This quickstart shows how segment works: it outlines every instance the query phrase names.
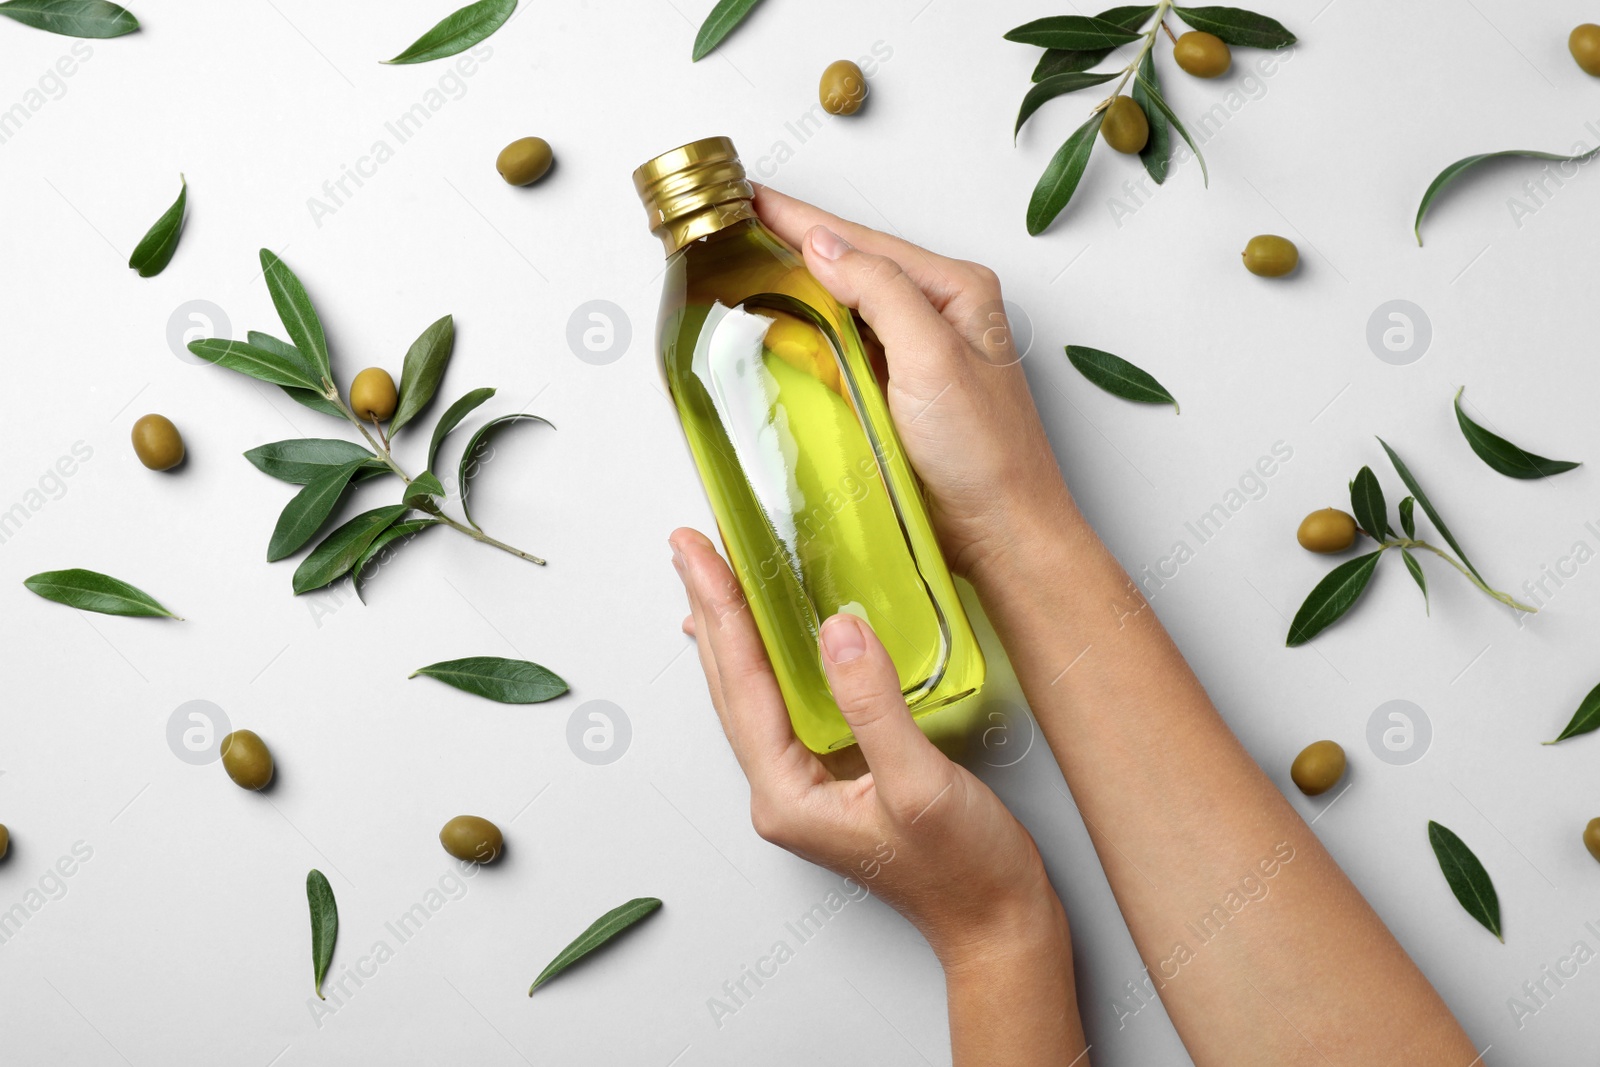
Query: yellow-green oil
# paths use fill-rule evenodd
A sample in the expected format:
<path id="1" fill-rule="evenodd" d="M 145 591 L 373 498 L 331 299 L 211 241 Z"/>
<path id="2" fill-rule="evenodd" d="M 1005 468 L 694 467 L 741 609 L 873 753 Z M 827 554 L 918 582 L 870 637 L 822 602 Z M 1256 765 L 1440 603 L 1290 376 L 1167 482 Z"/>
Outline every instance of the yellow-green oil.
<path id="1" fill-rule="evenodd" d="M 658 334 L 664 376 L 714 512 L 723 542 L 764 642 L 797 735 L 811 749 L 822 753 L 854 742 L 831 694 L 820 660 L 818 632 L 823 621 L 839 611 L 857 614 L 874 629 L 896 666 L 903 695 L 916 717 L 980 691 L 986 665 L 934 536 L 918 483 L 904 455 L 853 317 L 808 272 L 798 254 L 755 218 L 744 218 L 676 250 L 668 260 Z"/>

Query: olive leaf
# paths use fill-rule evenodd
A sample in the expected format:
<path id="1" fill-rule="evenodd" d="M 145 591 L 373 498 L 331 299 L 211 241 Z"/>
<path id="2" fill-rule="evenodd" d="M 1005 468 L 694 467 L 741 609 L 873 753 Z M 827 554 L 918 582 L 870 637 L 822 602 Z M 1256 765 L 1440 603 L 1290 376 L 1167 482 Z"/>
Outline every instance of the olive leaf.
<path id="1" fill-rule="evenodd" d="M 165 617 L 183 621 L 145 592 L 119 579 L 81 568 L 38 573 L 24 580 L 25 587 L 44 599 L 84 610 L 103 614 L 138 617 Z"/>
<path id="2" fill-rule="evenodd" d="M 362 588 L 367 568 L 392 543 L 403 538 L 408 541 L 425 529 L 443 524 L 443 519 L 429 518 L 396 523 L 385 529 L 365 550 L 351 569 L 352 583 L 359 600 L 363 599 Z"/>
<path id="3" fill-rule="evenodd" d="M 1031 194 L 1026 218 L 1028 234 L 1035 236 L 1044 231 L 1067 205 L 1081 180 L 1095 143 L 1095 138 L 1104 119 L 1104 110 L 1096 112 L 1072 134 L 1051 159 Z"/>
<path id="4" fill-rule="evenodd" d="M 356 444 L 344 440 L 305 438 L 268 443 L 246 451 L 243 455 L 260 471 L 287 483 L 305 485 L 332 469 L 355 463 L 370 463 L 387 470 L 375 454 Z"/>
<path id="5" fill-rule="evenodd" d="M 533 982 L 529 990 L 530 997 L 542 985 L 578 961 L 661 908 L 663 903 L 659 898 L 642 897 L 633 899 L 601 916 L 553 959 Z"/>
<path id="6" fill-rule="evenodd" d="M 1588 733 L 1600 728 L 1600 685 L 1596 685 L 1584 698 L 1566 726 L 1556 738 L 1543 744 L 1552 745 L 1578 735 Z"/>
<path id="7" fill-rule="evenodd" d="M 1087 51 L 1056 49 L 1046 49 L 1042 54 L 1031 76 L 1032 81 L 1037 82 L 1058 74 L 1087 71 L 1109 56 L 1114 49 L 1092 50 Z"/>
<path id="8" fill-rule="evenodd" d="M 1600 147 L 1578 155 L 1565 155 L 1529 150 L 1509 150 L 1472 155 L 1456 161 L 1439 173 L 1424 193 L 1415 218 L 1414 232 L 1418 245 L 1423 245 L 1420 230 L 1423 218 L 1442 191 L 1467 171 L 1487 161 L 1508 158 L 1523 158 L 1553 162 L 1584 163 L 1600 152 Z"/>
<path id="9" fill-rule="evenodd" d="M 390 437 L 423 410 L 433 398 L 451 357 L 454 340 L 453 316 L 446 315 L 433 323 L 413 342 L 404 359 L 396 409 L 389 426 Z"/>
<path id="10" fill-rule="evenodd" d="M 1453 404 L 1458 423 L 1470 447 L 1486 464 L 1499 473 L 1513 478 L 1529 480 L 1547 477 L 1574 469 L 1579 466 L 1578 462 L 1549 459 L 1526 451 L 1483 427 L 1468 417 L 1461 406 L 1465 386 L 1459 388 Z"/>
<path id="11" fill-rule="evenodd" d="M 1378 439 L 1405 485 L 1445 540 L 1456 553 L 1460 561 L 1470 573 L 1486 586 L 1487 584 L 1467 557 L 1409 470 L 1399 456 L 1380 436 Z"/>
<path id="12" fill-rule="evenodd" d="M 314 377 L 317 371 L 297 348 L 271 335 L 256 331 L 247 331 L 247 340 L 252 346 L 303 364 Z M 280 386 L 291 399 L 311 409 L 343 419 L 344 415 L 336 404 L 320 391 L 297 387 Z"/>
<path id="13" fill-rule="evenodd" d="M 297 595 L 323 587 L 347 573 L 378 536 L 408 510 L 405 504 L 377 508 L 358 515 L 334 530 L 301 562 L 293 577 L 293 591 Z"/>
<path id="14" fill-rule="evenodd" d="M 284 386 L 283 390 L 291 399 L 310 409 L 342 419 L 344 416 L 335 403 L 324 396 L 306 389 Z"/>
<path id="15" fill-rule="evenodd" d="M 1381 549 L 1342 563 L 1327 574 L 1314 588 L 1303 603 L 1291 624 L 1286 643 L 1289 648 L 1303 645 L 1345 614 L 1363 594 L 1385 549 Z"/>
<path id="16" fill-rule="evenodd" d="M 477 458 L 479 449 L 487 443 L 491 437 L 507 426 L 520 421 L 533 420 L 555 428 L 553 424 L 541 417 L 524 413 L 515 413 L 496 418 L 484 424 L 474 433 L 462 454 L 458 468 L 458 486 L 463 514 L 474 528 L 481 529 L 471 516 L 468 500 L 471 476 L 478 468 Z"/>
<path id="17" fill-rule="evenodd" d="M 1170 162 L 1171 126 L 1161 112 L 1153 106 L 1150 100 L 1150 89 L 1159 90 L 1159 84 L 1151 53 L 1147 52 L 1141 62 L 1138 72 L 1139 78 L 1134 82 L 1130 95 L 1146 116 L 1149 128 L 1148 138 L 1139 156 L 1148 174 L 1158 185 L 1163 183 L 1169 171 Z"/>
<path id="18" fill-rule="evenodd" d="M 425 471 L 406 486 L 402 501 L 411 507 L 427 511 L 438 510 L 433 499 L 445 497 L 445 489 L 436 476 L 430 471 Z"/>
<path id="19" fill-rule="evenodd" d="M 1154 5 L 1138 4 L 1114 7 L 1096 14 L 1094 18 L 1103 22 L 1108 22 L 1128 31 L 1138 30 L 1156 10 Z"/>
<path id="20" fill-rule="evenodd" d="M 436 423 L 429 445 L 427 457 L 427 467 L 431 470 L 434 465 L 439 448 L 446 437 L 461 421 L 467 414 L 497 393 L 493 387 L 483 387 L 471 391 L 451 404 Z"/>
<path id="21" fill-rule="evenodd" d="M 1296 43 L 1296 36 L 1275 20 L 1257 13 L 1237 8 L 1216 6 L 1195 8 L 1173 7 L 1179 17 L 1194 29 L 1211 33 L 1229 45 L 1269 49 L 1282 48 Z"/>
<path id="22" fill-rule="evenodd" d="M 409 677 L 425 676 L 433 678 L 463 691 L 502 703 L 525 704 L 548 701 L 568 691 L 568 684 L 561 678 L 541 665 L 527 661 L 492 657 L 469 657 L 428 665 L 413 672 Z"/>
<path id="23" fill-rule="evenodd" d="M 297 348 L 291 344 L 265 332 L 252 330 L 247 332 L 246 340 L 250 344 L 304 365 L 308 369 L 315 370 L 310 360 Z"/>
<path id="24" fill-rule="evenodd" d="M 1031 79 L 1036 82 L 1055 74 L 1088 70 L 1109 56 L 1114 48 L 1082 50 L 1048 48 L 1041 57 Z M 1112 23 L 1125 30 L 1136 31 L 1154 12 L 1154 7 L 1142 5 L 1111 8 L 1095 16 L 1099 20 Z"/>
<path id="25" fill-rule="evenodd" d="M 330 883 L 320 871 L 313 869 L 308 872 L 306 887 L 309 906 L 312 937 L 312 952 L 316 995 L 323 1000 L 322 985 L 330 965 L 338 934 L 338 914 L 336 902 Z"/>
<path id="26" fill-rule="evenodd" d="M 1425 605 L 1425 614 L 1431 615 L 1426 579 L 1419 562 L 1415 558 L 1409 549 L 1402 547 L 1400 551 L 1408 571 L 1416 582 L 1424 597 Z"/>
<path id="27" fill-rule="evenodd" d="M 118 5 L 104 0 L 8 0 L 0 5 L 0 15 L 29 26 L 64 36 L 94 39 L 112 38 L 137 31 L 141 27 L 132 13 Z"/>
<path id="28" fill-rule="evenodd" d="M 1066 15 L 1041 18 L 1017 27 L 1004 34 L 1004 39 L 1012 42 L 1066 50 L 1084 50 L 1111 49 L 1137 40 L 1141 34 L 1114 22 L 1096 17 Z"/>
<path id="29" fill-rule="evenodd" d="M 1082 346 L 1068 345 L 1065 350 L 1069 361 L 1083 376 L 1103 390 L 1121 398 L 1142 403 L 1170 403 L 1178 413 L 1179 403 L 1156 379 L 1140 368 L 1113 354 Z"/>
<path id="30" fill-rule="evenodd" d="M 486 39 L 510 18 L 516 7 L 516 0 L 478 0 L 453 12 L 430 29 L 394 58 L 381 62 L 396 65 L 420 63 L 455 55 Z"/>
<path id="31" fill-rule="evenodd" d="M 1409 495 L 1399 502 L 1398 508 L 1402 529 L 1408 539 L 1415 539 L 1416 535 L 1415 529 L 1414 512 L 1415 498 Z"/>
<path id="32" fill-rule="evenodd" d="M 194 340 L 187 345 L 189 351 L 207 361 L 267 383 L 320 393 L 322 388 L 312 369 L 302 361 L 240 341 L 216 338 Z"/>
<path id="33" fill-rule="evenodd" d="M 1498 898 L 1490 877 L 1480 861 L 1456 834 L 1437 822 L 1430 820 L 1428 824 L 1429 841 L 1451 891 L 1466 912 L 1504 943 Z"/>
<path id="34" fill-rule="evenodd" d="M 1134 81 L 1136 89 L 1141 89 L 1149 104 L 1153 105 L 1165 121 L 1179 133 L 1194 154 L 1201 168 L 1204 187 L 1209 188 L 1209 173 L 1203 154 L 1185 127 L 1165 100 L 1155 83 L 1136 73 Z"/>
<path id="35" fill-rule="evenodd" d="M 299 550 L 321 529 L 337 506 L 354 475 L 365 465 L 366 460 L 356 460 L 326 470 L 305 484 L 299 493 L 289 501 L 280 514 L 269 542 L 266 559 L 270 562 L 282 559 Z"/>
<path id="36" fill-rule="evenodd" d="M 174 203 L 151 227 L 135 248 L 129 259 L 129 267 L 145 278 L 159 275 L 169 263 L 177 247 L 184 220 L 187 192 L 186 179 L 180 174 L 180 192 Z"/>
<path id="37" fill-rule="evenodd" d="M 1039 82 L 1056 75 L 1087 71 L 1111 55 L 1115 48 L 1082 50 L 1047 48 L 1041 55 L 1031 75 L 1031 81 Z"/>
<path id="38" fill-rule="evenodd" d="M 304 286 L 290 268 L 270 250 L 262 248 L 259 252 L 261 267 L 273 304 L 294 346 L 321 378 L 310 385 L 314 391 L 322 392 L 322 381 L 332 382 L 331 362 L 323 328 Z"/>
<path id="39" fill-rule="evenodd" d="M 1350 484 L 1352 512 L 1362 530 L 1375 540 L 1383 540 L 1388 530 L 1386 506 L 1382 490 L 1376 477 L 1368 466 L 1363 466 L 1356 477 Z"/>
<path id="40" fill-rule="evenodd" d="M 719 0 L 698 30 L 692 52 L 692 61 L 696 62 L 715 49 L 728 34 L 756 7 L 760 0 Z"/>
<path id="41" fill-rule="evenodd" d="M 1014 140 L 1021 127 L 1042 104 L 1056 97 L 1107 82 L 1118 76 L 1116 72 L 1091 72 L 1087 73 L 1064 73 L 1047 77 L 1031 87 L 1024 97 L 1014 128 Z"/>

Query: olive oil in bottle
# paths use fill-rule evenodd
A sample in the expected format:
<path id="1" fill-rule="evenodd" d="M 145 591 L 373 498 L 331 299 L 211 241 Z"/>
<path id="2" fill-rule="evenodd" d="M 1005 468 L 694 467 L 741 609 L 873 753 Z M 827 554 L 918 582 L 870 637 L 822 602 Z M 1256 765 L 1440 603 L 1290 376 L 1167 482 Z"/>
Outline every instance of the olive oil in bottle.
<path id="1" fill-rule="evenodd" d="M 846 611 L 866 620 L 887 648 L 912 715 L 920 716 L 980 691 L 986 665 L 935 539 L 918 484 L 903 452 L 853 318 L 808 272 L 801 257 L 756 218 L 751 187 L 729 139 L 719 137 L 694 142 L 657 157 L 635 171 L 633 180 L 668 256 L 658 328 L 661 367 L 731 562 L 764 642 L 798 737 L 815 752 L 837 749 L 855 741 L 832 699 L 820 659 L 818 630 L 827 617 Z"/>

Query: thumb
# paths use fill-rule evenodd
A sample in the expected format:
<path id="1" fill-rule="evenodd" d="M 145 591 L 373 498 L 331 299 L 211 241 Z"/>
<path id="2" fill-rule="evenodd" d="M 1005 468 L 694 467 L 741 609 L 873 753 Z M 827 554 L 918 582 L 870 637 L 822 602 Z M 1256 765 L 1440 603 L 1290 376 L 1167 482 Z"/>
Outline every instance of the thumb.
<path id="1" fill-rule="evenodd" d="M 918 795 L 946 759 L 914 723 L 902 694 L 897 672 L 883 644 L 863 620 L 842 612 L 826 620 L 819 633 L 823 664 L 837 705 L 854 734 L 879 789 L 886 797 Z"/>
<path id="2" fill-rule="evenodd" d="M 808 231 L 802 248 L 808 269 L 841 304 L 856 309 L 884 345 L 891 371 L 905 386 L 907 377 L 937 382 L 935 389 L 943 389 L 965 353 L 965 342 L 928 299 L 924 292 L 893 258 L 859 251 L 832 231 L 819 225 Z"/>

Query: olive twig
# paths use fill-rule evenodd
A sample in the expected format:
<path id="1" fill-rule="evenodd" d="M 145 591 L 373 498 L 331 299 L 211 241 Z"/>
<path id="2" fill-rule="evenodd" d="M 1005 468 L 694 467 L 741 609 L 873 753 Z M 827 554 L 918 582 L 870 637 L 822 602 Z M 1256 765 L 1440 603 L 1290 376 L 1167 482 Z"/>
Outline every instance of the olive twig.
<path id="1" fill-rule="evenodd" d="M 334 390 L 329 390 L 328 398 L 361 433 L 379 458 L 409 487 L 414 480 L 393 458 L 386 441 L 382 443 L 372 435 L 363 421 L 359 419 Z M 546 560 L 505 543 L 474 527 L 461 523 L 439 508 L 425 510 L 437 517 L 445 525 L 478 541 L 538 565 L 546 565 Z"/>
<path id="2" fill-rule="evenodd" d="M 475 540 L 496 548 L 530 562 L 543 566 L 547 560 L 509 545 L 481 531 L 463 525 L 441 511 L 437 516 L 448 526 L 471 537 Z"/>
<path id="3" fill-rule="evenodd" d="M 408 487 L 413 480 L 393 459 L 387 447 L 377 441 L 363 423 L 349 408 L 335 390 L 330 389 L 326 396 L 340 411 L 362 434 L 371 448 L 385 463 Z"/>
<path id="4" fill-rule="evenodd" d="M 1377 541 L 1381 550 L 1393 547 L 1404 549 L 1415 548 L 1430 551 L 1453 566 L 1475 586 L 1493 599 L 1517 610 L 1529 614 L 1537 613 L 1538 609 L 1520 602 L 1507 593 L 1493 589 L 1466 568 L 1451 554 L 1424 540 L 1407 538 L 1391 538 Z"/>
<path id="5" fill-rule="evenodd" d="M 371 420 L 386 450 L 390 443 L 390 438 L 388 434 L 384 429 L 380 421 L 374 415 Z"/>
<path id="6" fill-rule="evenodd" d="M 1174 45 L 1176 45 L 1178 40 L 1164 20 L 1159 25 L 1162 30 L 1166 32 L 1167 35 Z"/>
<path id="7" fill-rule="evenodd" d="M 1152 51 L 1158 30 L 1165 27 L 1165 17 L 1172 8 L 1175 0 L 1160 0 L 1155 13 L 1156 23 L 1144 35 L 1144 41 L 1138 53 L 1126 68 L 1112 93 L 1095 108 L 1093 113 L 1107 108 L 1116 97 L 1121 94 L 1123 89 L 1147 56 Z"/>

